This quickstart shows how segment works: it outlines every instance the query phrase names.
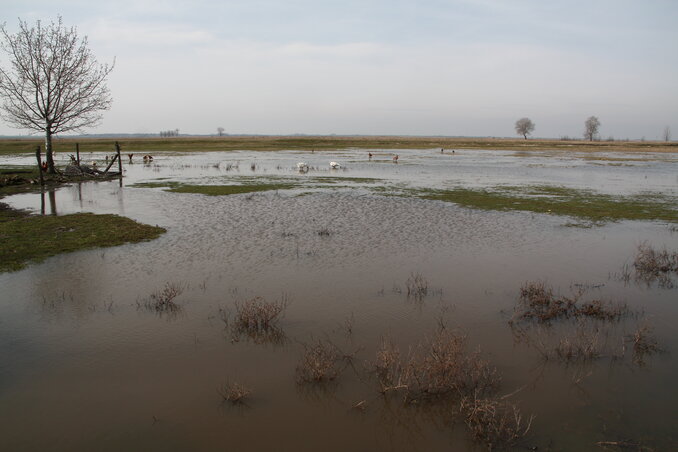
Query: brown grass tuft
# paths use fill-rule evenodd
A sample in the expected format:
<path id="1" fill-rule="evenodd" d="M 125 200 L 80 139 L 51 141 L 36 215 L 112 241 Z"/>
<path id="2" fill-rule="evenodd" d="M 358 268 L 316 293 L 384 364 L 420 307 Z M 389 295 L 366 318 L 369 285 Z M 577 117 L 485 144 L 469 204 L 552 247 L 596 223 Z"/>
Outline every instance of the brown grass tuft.
<path id="1" fill-rule="evenodd" d="M 251 390 L 247 387 L 239 383 L 226 381 L 222 386 L 217 389 L 217 391 L 222 397 L 224 401 L 230 402 L 234 404 L 242 404 L 246 401 L 244 400 L 251 395 Z"/>
<path id="2" fill-rule="evenodd" d="M 153 293 L 144 301 L 142 306 L 149 310 L 150 310 L 160 313 L 176 313 L 181 310 L 180 306 L 174 302 L 175 298 L 182 294 L 184 289 L 180 283 L 167 282 L 164 287 L 164 288 Z"/>
<path id="3" fill-rule="evenodd" d="M 678 251 L 670 252 L 666 249 L 661 250 L 656 250 L 645 242 L 638 246 L 637 253 L 633 265 L 636 272 L 637 279 L 644 281 L 649 284 L 657 280 L 661 286 L 668 287 L 673 287 L 674 283 L 672 278 L 674 274 L 678 276 Z"/>
<path id="4" fill-rule="evenodd" d="M 579 302 L 585 291 L 580 289 L 572 298 L 555 295 L 551 287 L 546 286 L 543 282 L 527 282 L 520 288 L 520 297 L 515 309 L 514 315 L 511 322 L 525 320 L 538 322 L 547 324 L 555 320 L 574 317 L 579 318 L 591 318 L 610 321 L 619 320 L 630 313 L 626 305 L 602 300 L 594 300 L 583 303 Z"/>
<path id="5" fill-rule="evenodd" d="M 524 421 L 520 410 L 516 405 L 499 398 L 479 398 L 475 397 L 469 398 L 463 398 L 461 405 L 461 410 L 464 414 L 466 423 L 475 439 L 486 444 L 489 450 L 497 448 L 505 448 L 515 446 L 520 439 L 526 436 L 529 431 L 534 417 L 530 416 L 528 420 Z"/>
<path id="6" fill-rule="evenodd" d="M 332 344 L 327 341 L 318 340 L 310 345 L 304 344 L 305 350 L 301 361 L 297 367 L 296 371 L 298 384 L 327 382 L 335 379 L 341 371 L 338 365 L 341 358 L 339 351 Z"/>
<path id="7" fill-rule="evenodd" d="M 283 317 L 285 310 L 289 304 L 287 297 L 283 296 L 280 300 L 268 301 L 261 297 L 256 297 L 243 301 L 236 301 L 235 306 L 236 312 L 232 323 L 233 333 L 233 340 L 238 340 L 243 336 L 252 340 L 256 343 L 282 343 L 285 339 L 285 335 L 278 325 L 279 321 Z M 222 320 L 229 325 L 228 316 L 224 311 L 220 310 Z"/>

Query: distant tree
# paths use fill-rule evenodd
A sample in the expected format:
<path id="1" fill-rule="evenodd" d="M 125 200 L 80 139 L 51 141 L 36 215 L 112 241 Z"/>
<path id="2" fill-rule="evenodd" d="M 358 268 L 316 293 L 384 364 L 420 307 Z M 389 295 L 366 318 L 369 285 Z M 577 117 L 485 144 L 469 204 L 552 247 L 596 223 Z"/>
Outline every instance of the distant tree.
<path id="1" fill-rule="evenodd" d="M 594 116 L 590 116 L 585 122 L 585 128 L 584 137 L 590 141 L 593 141 L 594 137 L 598 134 L 598 130 L 600 126 L 600 122 L 598 118 Z"/>
<path id="2" fill-rule="evenodd" d="M 16 127 L 45 133 L 46 160 L 49 173 L 55 173 L 52 144 L 52 137 L 58 133 L 77 130 L 96 125 L 102 118 L 101 112 L 110 108 L 112 100 L 105 82 L 114 65 L 99 64 L 88 47 L 87 37 L 79 38 L 76 28 L 65 28 L 59 16 L 57 21 L 44 26 L 39 20 L 34 27 L 19 19 L 19 30 L 15 35 L 8 32 L 4 24 L 0 25 L 0 47 L 7 54 L 10 68 L 0 67 L 0 97 L 4 103 L 0 106 L 2 118 Z"/>
<path id="3" fill-rule="evenodd" d="M 529 118 L 525 117 L 516 121 L 515 126 L 516 134 L 523 135 L 526 140 L 528 135 L 532 133 L 531 132 L 536 128 L 534 124 Z"/>
<path id="4" fill-rule="evenodd" d="M 663 132 L 662 137 L 664 141 L 669 142 L 671 139 L 671 131 L 669 126 L 666 126 Z"/>
<path id="5" fill-rule="evenodd" d="M 219 136 L 223 136 L 225 129 L 223 127 L 219 127 L 217 128 L 218 134 Z"/>

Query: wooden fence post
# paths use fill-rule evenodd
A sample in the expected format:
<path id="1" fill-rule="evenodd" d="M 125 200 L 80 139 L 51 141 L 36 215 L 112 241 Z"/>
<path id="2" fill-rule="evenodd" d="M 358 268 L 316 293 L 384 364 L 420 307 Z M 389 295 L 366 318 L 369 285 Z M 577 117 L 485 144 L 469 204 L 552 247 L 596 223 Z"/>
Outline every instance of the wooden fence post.
<path id="1" fill-rule="evenodd" d="M 116 140 L 115 145 L 117 154 L 118 162 L 120 177 L 122 177 L 122 170 L 121 151 L 120 146 L 118 142 Z"/>
<path id="2" fill-rule="evenodd" d="M 76 160 L 78 167 L 80 164 L 80 160 L 79 145 L 80 144 L 76 143 Z"/>

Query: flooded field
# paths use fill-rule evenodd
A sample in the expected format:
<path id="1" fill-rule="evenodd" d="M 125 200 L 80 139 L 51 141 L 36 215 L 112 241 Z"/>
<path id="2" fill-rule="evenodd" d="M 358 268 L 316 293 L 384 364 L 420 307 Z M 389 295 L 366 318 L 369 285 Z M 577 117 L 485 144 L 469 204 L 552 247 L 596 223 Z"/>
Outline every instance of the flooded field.
<path id="1" fill-rule="evenodd" d="M 677 359 L 678 273 L 641 274 L 636 260 L 643 249 L 678 251 L 676 223 L 657 221 L 595 222 L 544 212 L 478 210 L 443 201 L 422 199 L 416 194 L 428 190 L 548 187 L 619 196 L 647 196 L 678 200 L 678 155 L 597 153 L 594 158 L 579 153 L 443 150 L 351 150 L 339 152 L 249 151 L 157 155 L 151 163 L 124 163 L 124 181 L 78 183 L 59 188 L 52 194 L 18 194 L 2 199 L 13 207 L 60 215 L 77 212 L 114 213 L 169 231 L 154 241 L 60 255 L 17 272 L 0 274 L 0 416 L 3 450 L 180 450 L 401 451 L 486 450 L 489 446 L 539 450 L 675 450 L 678 446 Z M 240 314 L 256 302 L 280 311 L 265 323 L 248 323 Z M 216 196 L 202 193 L 204 186 L 260 186 L 271 190 Z M 537 300 L 563 309 L 549 316 L 521 311 Z M 31 165 L 33 156 L 0 158 L 2 165 Z M 104 162 L 103 154 L 84 155 L 84 159 Z"/>

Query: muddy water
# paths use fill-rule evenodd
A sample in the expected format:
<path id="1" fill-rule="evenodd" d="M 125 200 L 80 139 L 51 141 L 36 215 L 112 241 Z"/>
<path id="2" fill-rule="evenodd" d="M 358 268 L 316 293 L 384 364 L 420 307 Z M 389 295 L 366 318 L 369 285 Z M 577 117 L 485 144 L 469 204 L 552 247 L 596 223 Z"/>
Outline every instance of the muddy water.
<path id="1" fill-rule="evenodd" d="M 485 450 L 470 437 L 456 406 L 404 407 L 395 399 L 383 399 L 368 371 L 382 337 L 388 336 L 405 352 L 433 333 L 440 320 L 467 336 L 470 349 L 478 349 L 502 374 L 501 394 L 517 393 L 511 397 L 526 415 L 536 416 L 524 445 L 554 450 L 597 450 L 596 441 L 631 441 L 661 450 L 676 449 L 678 425 L 674 409 L 678 402 L 675 323 L 678 319 L 677 289 L 621 281 L 613 275 L 633 259 L 638 245 L 645 241 L 656 247 L 678 248 L 678 236 L 668 225 L 648 222 L 623 222 L 592 228 L 567 228 L 568 219 L 550 215 L 475 211 L 446 203 L 387 196 L 389 187 L 435 187 L 549 184 L 617 193 L 652 191 L 678 194 L 678 160 L 663 156 L 648 160 L 591 160 L 553 155 L 522 156 L 501 151 L 375 151 L 371 162 L 363 150 L 332 153 L 264 152 L 211 153 L 157 157 L 152 165 L 128 164 L 123 188 L 117 181 L 75 185 L 59 189 L 44 210 L 63 214 L 81 211 L 119 214 L 169 230 L 154 242 L 60 255 L 16 273 L 0 274 L 0 420 L 3 450 L 387 450 L 391 451 Z M 637 314 L 614 324 L 599 324 L 600 343 L 609 343 L 601 359 L 570 363 L 543 358 L 537 346 L 516 341 L 508 322 L 522 283 L 543 280 L 564 295 L 588 286 L 587 296 L 626 303 Z M 291 301 L 280 324 L 284 336 L 271 344 L 235 338 L 221 319 L 221 312 L 234 312 L 234 302 L 258 296 L 273 300 L 285 296 Z M 307 344 L 322 337 L 356 358 L 332 384 L 308 387 L 295 384 L 295 369 Z M 284 181 L 307 182 L 303 189 L 219 197 L 165 192 L 157 188 L 134 188 L 133 183 L 169 180 L 205 184 Z M 623 338 L 642 323 L 650 326 L 664 351 L 647 357 L 642 365 L 634 362 Z M 143 308 L 143 302 L 169 282 L 183 286 L 179 313 L 161 315 Z M 217 389 L 227 380 L 242 382 L 254 391 L 244 407 L 223 403 Z M 406 281 L 414 273 L 427 279 L 430 293 L 419 301 L 406 296 Z M 40 212 L 40 195 L 13 195 L 2 202 Z M 548 341 L 551 330 L 533 332 L 534 342 Z M 295 170 L 300 160 L 312 168 L 303 175 Z M 365 400 L 366 411 L 351 410 L 352 405 Z M 329 161 L 341 162 L 342 169 L 330 170 Z M 384 194 L 373 190 L 375 185 L 386 187 Z M 19 157 L 1 163 L 24 163 Z"/>

